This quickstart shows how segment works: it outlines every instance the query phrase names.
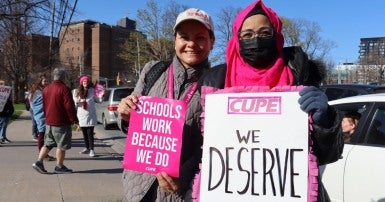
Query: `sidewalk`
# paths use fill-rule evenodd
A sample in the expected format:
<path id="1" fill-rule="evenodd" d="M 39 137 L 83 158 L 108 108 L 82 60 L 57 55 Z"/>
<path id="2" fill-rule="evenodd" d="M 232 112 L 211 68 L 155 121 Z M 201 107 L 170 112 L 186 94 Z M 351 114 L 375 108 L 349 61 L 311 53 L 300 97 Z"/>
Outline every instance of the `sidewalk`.
<path id="1" fill-rule="evenodd" d="M 40 174 L 32 168 L 32 164 L 36 161 L 38 152 L 36 142 L 32 140 L 31 131 L 31 121 L 29 111 L 24 111 L 20 118 L 11 123 L 7 129 L 7 137 L 13 142 L 0 145 L 0 201 L 25 202 L 25 201 L 32 202 L 36 201 L 47 202 L 121 202 L 127 201 L 124 196 L 121 180 L 122 167 L 121 166 L 122 155 L 121 151 L 116 152 L 112 149 L 113 143 L 107 144 L 101 140 L 104 136 L 98 131 L 96 131 L 95 149 L 96 157 L 92 158 L 87 155 L 78 153 L 83 149 L 82 133 L 74 131 L 73 136 L 72 148 L 67 151 L 64 164 L 75 171 L 71 174 L 52 174 L 56 161 L 49 162 L 44 161 L 45 167 L 50 174 Z M 55 148 L 49 154 L 55 156 Z"/>

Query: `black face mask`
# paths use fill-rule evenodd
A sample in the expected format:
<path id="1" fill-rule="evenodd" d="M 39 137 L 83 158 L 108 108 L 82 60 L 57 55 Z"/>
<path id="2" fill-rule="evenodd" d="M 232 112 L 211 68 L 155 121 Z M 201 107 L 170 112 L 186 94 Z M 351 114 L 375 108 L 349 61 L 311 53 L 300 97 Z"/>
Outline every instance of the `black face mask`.
<path id="1" fill-rule="evenodd" d="M 240 40 L 240 54 L 242 57 L 247 63 L 255 68 L 265 68 L 269 65 L 274 62 L 277 56 L 276 43 L 276 38 L 274 35 L 274 37 L 267 39 L 263 39 L 256 37 L 255 37 L 251 39 L 244 40 Z"/>

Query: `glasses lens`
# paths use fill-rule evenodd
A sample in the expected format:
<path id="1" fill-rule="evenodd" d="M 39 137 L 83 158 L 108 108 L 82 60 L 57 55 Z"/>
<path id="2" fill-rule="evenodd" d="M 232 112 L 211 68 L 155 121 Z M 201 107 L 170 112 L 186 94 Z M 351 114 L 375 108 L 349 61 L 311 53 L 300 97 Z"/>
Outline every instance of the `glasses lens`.
<path id="1" fill-rule="evenodd" d="M 273 29 L 268 27 L 264 27 L 260 28 L 257 32 L 257 36 L 260 38 L 271 38 L 273 35 Z"/>
<path id="2" fill-rule="evenodd" d="M 240 31 L 239 34 L 239 38 L 243 40 L 248 39 L 249 39 L 253 38 L 254 34 L 254 31 L 252 30 L 242 30 L 244 31 Z"/>
<path id="3" fill-rule="evenodd" d="M 238 35 L 240 40 L 245 40 L 250 39 L 255 37 L 262 38 L 269 38 L 273 37 L 274 30 L 272 28 L 268 27 L 262 27 L 256 31 L 249 29 L 240 31 Z"/>

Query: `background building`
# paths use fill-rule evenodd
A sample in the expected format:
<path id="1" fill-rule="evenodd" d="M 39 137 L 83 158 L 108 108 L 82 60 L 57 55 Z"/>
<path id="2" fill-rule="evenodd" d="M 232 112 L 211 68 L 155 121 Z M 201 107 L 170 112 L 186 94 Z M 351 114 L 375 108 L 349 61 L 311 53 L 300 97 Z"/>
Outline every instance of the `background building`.
<path id="1" fill-rule="evenodd" d="M 371 84 L 378 84 L 383 85 L 385 80 L 384 78 L 385 68 L 385 37 L 373 37 L 371 38 L 362 38 L 360 39 L 358 63 L 345 63 L 337 65 L 336 69 L 332 70 L 328 72 L 328 76 L 327 83 L 348 83 Z"/>
<path id="2" fill-rule="evenodd" d="M 360 39 L 359 52 L 359 60 L 360 64 L 377 64 L 379 59 L 383 59 L 385 56 L 385 37 L 374 37 L 372 38 L 362 38 Z"/>
<path id="3" fill-rule="evenodd" d="M 90 75 L 93 81 L 99 80 L 101 78 L 106 79 L 115 80 L 118 74 L 125 71 L 129 68 L 122 59 L 118 57 L 118 53 L 122 51 L 121 46 L 129 36 L 131 32 L 136 32 L 135 27 L 135 21 L 125 18 L 118 21 L 116 26 L 109 25 L 91 20 L 85 20 L 72 23 L 62 29 L 59 36 L 60 47 L 59 52 L 61 64 L 69 69 L 72 77 L 76 77 L 80 75 Z"/>

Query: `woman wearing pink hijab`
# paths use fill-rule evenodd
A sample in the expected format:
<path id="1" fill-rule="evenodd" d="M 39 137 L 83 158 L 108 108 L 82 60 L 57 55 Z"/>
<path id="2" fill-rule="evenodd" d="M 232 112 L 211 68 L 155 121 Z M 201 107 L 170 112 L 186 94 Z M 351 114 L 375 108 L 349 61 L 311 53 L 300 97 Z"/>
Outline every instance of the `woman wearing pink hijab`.
<path id="1" fill-rule="evenodd" d="M 311 60 L 310 61 L 300 47 L 283 47 L 284 43 L 284 39 L 282 33 L 282 23 L 278 16 L 272 9 L 265 6 L 261 0 L 258 0 L 239 12 L 234 21 L 233 28 L 233 35 L 228 44 L 226 51 L 226 60 L 227 64 L 220 65 L 211 69 L 204 79 L 203 86 L 209 86 L 221 89 L 254 86 L 263 86 L 271 89 L 275 87 L 286 86 L 305 86 L 299 93 L 301 98 L 298 100 L 301 109 L 309 114 L 310 127 L 309 150 L 308 201 L 330 201 L 327 193 L 319 179 L 317 166 L 337 161 L 342 153 L 343 147 L 343 143 L 342 136 L 338 135 L 340 127 L 340 120 L 334 108 L 328 105 L 328 100 L 325 94 L 318 88 L 323 76 L 324 70 L 322 64 Z M 199 174 L 195 181 L 193 193 L 195 199 L 199 201 Z"/>

